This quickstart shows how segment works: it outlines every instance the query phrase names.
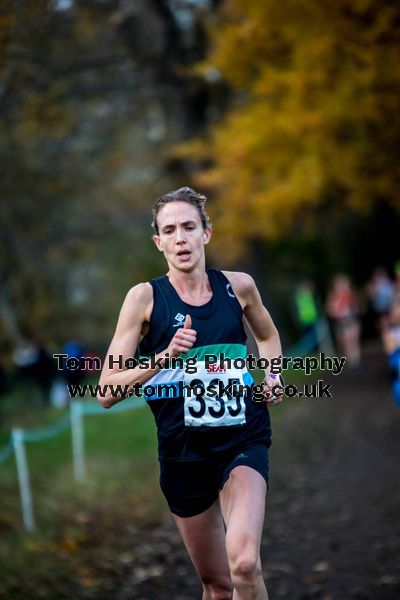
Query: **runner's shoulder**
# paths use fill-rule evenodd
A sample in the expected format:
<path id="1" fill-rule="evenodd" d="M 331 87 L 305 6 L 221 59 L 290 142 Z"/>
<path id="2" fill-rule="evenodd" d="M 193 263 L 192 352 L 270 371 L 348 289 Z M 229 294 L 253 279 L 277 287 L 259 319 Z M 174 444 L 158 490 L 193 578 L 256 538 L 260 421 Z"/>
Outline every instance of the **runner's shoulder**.
<path id="1" fill-rule="evenodd" d="M 247 273 L 243 272 L 233 271 L 221 271 L 227 278 L 231 284 L 234 291 L 242 296 L 244 296 L 256 287 L 256 285 L 253 277 Z"/>
<path id="2" fill-rule="evenodd" d="M 135 285 L 128 290 L 127 294 L 127 298 L 137 301 L 141 302 L 145 302 L 152 299 L 153 295 L 153 288 L 149 282 L 142 282 Z"/>
<path id="3" fill-rule="evenodd" d="M 149 282 L 141 282 L 130 288 L 126 295 L 124 305 L 130 310 L 134 311 L 135 313 L 140 312 L 146 317 L 150 314 L 153 306 L 153 288 Z"/>

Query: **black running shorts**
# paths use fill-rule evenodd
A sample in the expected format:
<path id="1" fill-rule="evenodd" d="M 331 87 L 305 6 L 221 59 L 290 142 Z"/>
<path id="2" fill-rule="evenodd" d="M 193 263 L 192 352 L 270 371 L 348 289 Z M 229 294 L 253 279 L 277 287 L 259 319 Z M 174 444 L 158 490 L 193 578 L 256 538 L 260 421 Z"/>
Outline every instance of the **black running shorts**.
<path id="1" fill-rule="evenodd" d="M 254 443 L 242 448 L 229 451 L 203 459 L 177 462 L 173 461 L 160 461 L 160 487 L 166 499 L 171 512 L 180 517 L 188 517 L 196 515 L 208 509 L 215 501 L 234 467 L 241 465 L 249 466 L 262 475 L 268 485 L 269 472 L 268 445 L 260 443 Z"/>

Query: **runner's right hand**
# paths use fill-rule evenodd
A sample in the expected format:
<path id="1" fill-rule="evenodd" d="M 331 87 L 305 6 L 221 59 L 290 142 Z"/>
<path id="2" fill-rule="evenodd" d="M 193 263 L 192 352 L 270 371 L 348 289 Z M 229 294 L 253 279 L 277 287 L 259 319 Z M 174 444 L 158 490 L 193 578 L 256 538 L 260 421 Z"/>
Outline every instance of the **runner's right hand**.
<path id="1" fill-rule="evenodd" d="M 193 346 L 196 340 L 197 332 L 193 329 L 191 329 L 192 322 L 191 318 L 189 314 L 187 314 L 185 319 L 184 326 L 179 328 L 164 353 L 169 353 L 169 357 L 177 357 L 181 353 L 187 353 Z"/>

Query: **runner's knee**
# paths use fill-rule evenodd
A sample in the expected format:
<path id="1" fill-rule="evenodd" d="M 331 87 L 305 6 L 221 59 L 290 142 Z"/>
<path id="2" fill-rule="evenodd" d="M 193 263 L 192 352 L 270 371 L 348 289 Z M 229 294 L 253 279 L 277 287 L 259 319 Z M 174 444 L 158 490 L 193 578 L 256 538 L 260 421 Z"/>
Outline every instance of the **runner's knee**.
<path id="1" fill-rule="evenodd" d="M 260 558 L 254 554 L 246 552 L 248 553 L 239 553 L 230 563 L 232 581 L 234 586 L 240 588 L 241 585 L 251 585 L 257 582 L 262 573 Z"/>
<path id="2" fill-rule="evenodd" d="M 257 583 L 262 573 L 261 568 L 261 562 L 258 550 L 252 543 L 243 544 L 234 548 L 228 549 L 228 554 L 229 566 L 233 585 L 239 589 L 242 587 L 251 587 Z"/>

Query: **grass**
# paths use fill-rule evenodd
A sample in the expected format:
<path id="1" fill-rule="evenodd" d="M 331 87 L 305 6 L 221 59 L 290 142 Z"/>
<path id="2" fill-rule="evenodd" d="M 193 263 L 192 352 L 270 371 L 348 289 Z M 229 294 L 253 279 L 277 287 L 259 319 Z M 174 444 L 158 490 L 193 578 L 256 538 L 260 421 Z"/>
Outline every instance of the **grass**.
<path id="1" fill-rule="evenodd" d="M 138 473 L 137 480 L 142 483 L 148 469 L 143 469 L 143 465 L 154 465 L 156 456 L 156 431 L 153 416 L 147 407 L 142 407 L 135 410 L 114 414 L 110 411 L 106 411 L 102 414 L 84 417 L 85 449 L 88 476 L 93 486 L 97 480 L 112 486 L 127 477 L 135 479 L 135 473 Z M 56 436 L 47 440 L 25 443 L 33 494 L 41 492 L 51 493 L 57 483 L 72 481 L 73 471 L 71 436 L 70 427 Z M 1 511 L 8 497 L 7 488 L 13 497 L 17 489 L 16 467 L 14 457 L 10 458 L 0 465 L 0 484 L 2 491 L 0 502 Z M 43 413 L 41 426 L 55 422 L 67 414 L 67 410 L 59 411 L 40 409 L 37 414 Z M 35 420 L 30 413 L 33 407 L 29 407 L 21 421 L 32 424 Z M 8 505 L 15 505 L 14 498 Z"/>
<path id="2" fill-rule="evenodd" d="M 83 581 L 89 581 L 86 570 L 97 562 L 102 552 L 115 545 L 114 540 L 123 524 L 157 518 L 166 511 L 158 486 L 158 467 L 156 447 L 156 431 L 153 417 L 147 406 L 121 413 L 106 411 L 102 414 L 84 417 L 86 462 L 87 478 L 83 485 L 79 485 L 74 481 L 71 442 L 71 433 L 69 428 L 53 438 L 39 442 L 29 442 L 25 444 L 30 476 L 37 532 L 26 536 L 23 529 L 15 461 L 13 456 L 0 465 L 0 596 L 19 598 L 32 597 L 39 598 L 49 585 L 53 591 L 65 580 L 68 590 L 79 572 Z M 22 397 L 15 404 L 17 417 L 7 419 L 8 424 L 41 427 L 56 421 L 68 412 L 44 408 L 32 401 L 28 406 Z M 29 590 L 21 580 L 21 573 L 28 573 L 33 590 Z M 75 597 L 73 590 L 65 597 L 62 592 L 42 596 L 54 598 Z M 3 441 L 8 436 L 2 431 Z M 95 549 L 98 556 L 92 556 Z"/>

